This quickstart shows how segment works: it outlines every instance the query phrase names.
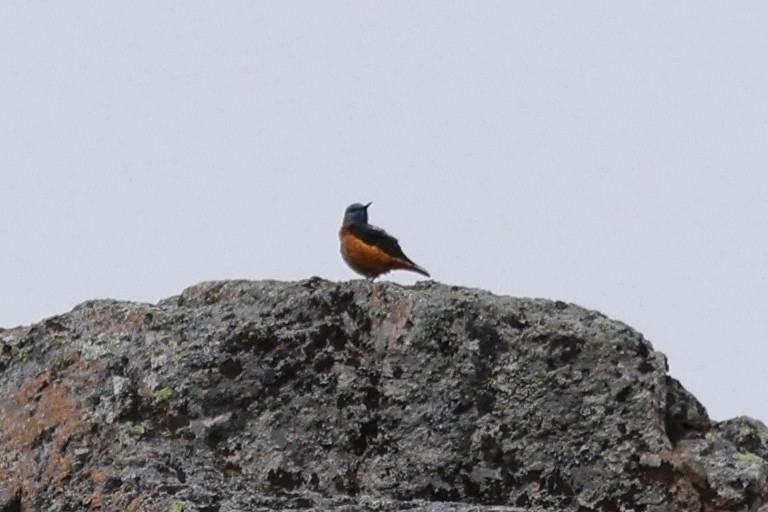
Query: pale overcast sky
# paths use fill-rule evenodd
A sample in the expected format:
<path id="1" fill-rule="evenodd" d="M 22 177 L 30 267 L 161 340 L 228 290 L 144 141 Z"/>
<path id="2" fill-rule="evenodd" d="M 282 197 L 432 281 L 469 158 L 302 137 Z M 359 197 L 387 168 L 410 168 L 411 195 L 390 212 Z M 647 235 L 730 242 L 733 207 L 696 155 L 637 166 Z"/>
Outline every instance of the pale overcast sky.
<path id="1" fill-rule="evenodd" d="M 339 257 L 337 230 L 348 203 L 373 201 L 369 219 L 398 237 L 406 253 L 442 283 L 488 289 L 498 294 L 561 299 L 601 311 L 638 329 L 669 357 L 671 373 L 698 397 L 716 420 L 744 414 L 768 421 L 768 235 L 768 2 L 481 1 L 477 2 L 196 1 L 146 2 L 16 1 L 0 2 L 0 227 L 2 232 L 0 326 L 26 324 L 66 311 L 85 299 L 109 297 L 154 302 L 202 280 L 238 278 L 297 280 L 316 275 L 336 281 L 356 278 Z M 400 272 L 385 279 L 411 284 L 418 276 Z"/>

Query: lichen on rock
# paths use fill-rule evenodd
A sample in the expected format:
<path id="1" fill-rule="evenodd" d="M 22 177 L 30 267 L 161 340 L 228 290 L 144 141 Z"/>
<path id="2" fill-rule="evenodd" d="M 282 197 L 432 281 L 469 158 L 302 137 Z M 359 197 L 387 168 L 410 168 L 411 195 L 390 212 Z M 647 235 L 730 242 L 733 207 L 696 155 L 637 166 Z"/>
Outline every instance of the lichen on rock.
<path id="1" fill-rule="evenodd" d="M 212 511 L 305 508 L 345 510 L 505 510 L 752 510 L 768 503 L 768 432 L 762 423 L 748 417 L 713 423 L 700 403 L 667 373 L 666 359 L 640 333 L 597 312 L 556 301 L 495 296 L 483 291 L 424 282 L 411 287 L 363 281 L 336 283 L 314 278 L 297 283 L 236 281 L 201 283 L 155 305 L 105 300 L 88 302 L 32 326 L 0 331 L 0 452 L 0 510 L 189 510 Z"/>

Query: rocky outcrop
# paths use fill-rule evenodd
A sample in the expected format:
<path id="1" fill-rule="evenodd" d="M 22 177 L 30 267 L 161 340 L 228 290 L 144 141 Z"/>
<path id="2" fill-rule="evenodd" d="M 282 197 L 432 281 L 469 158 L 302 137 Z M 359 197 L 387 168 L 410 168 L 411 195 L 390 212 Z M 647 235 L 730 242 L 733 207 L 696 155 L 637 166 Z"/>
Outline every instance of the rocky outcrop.
<path id="1" fill-rule="evenodd" d="M 713 424 L 702 405 L 667 373 L 666 358 L 635 330 L 594 311 L 561 302 L 495 296 L 481 291 L 424 282 L 410 288 L 383 282 L 334 283 L 315 278 L 296 283 L 242 281 L 202 283 L 156 305 L 105 300 L 86 302 L 70 312 L 27 327 L 0 331 L 0 511 L 124 510 L 129 511 L 222 511 L 294 508 L 353 510 L 596 510 L 679 511 L 756 510 L 768 501 L 768 431 L 762 423 L 746 417 Z"/>

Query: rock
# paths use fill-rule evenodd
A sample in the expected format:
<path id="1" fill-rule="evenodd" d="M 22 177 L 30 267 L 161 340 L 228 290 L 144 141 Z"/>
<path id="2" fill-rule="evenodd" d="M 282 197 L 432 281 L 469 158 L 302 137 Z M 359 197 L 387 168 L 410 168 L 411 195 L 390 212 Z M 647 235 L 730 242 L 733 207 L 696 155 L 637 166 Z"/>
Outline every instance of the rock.
<path id="1" fill-rule="evenodd" d="M 0 512 L 21 512 L 21 493 L 22 491 L 20 482 L 14 481 L 9 481 L 5 480 L 0 483 Z"/>
<path id="2" fill-rule="evenodd" d="M 0 511 L 128 510 L 215 511 L 292 509 L 337 510 L 512 511 L 533 508 L 552 511 L 622 510 L 671 511 L 756 510 L 768 503 L 768 430 L 750 417 L 712 423 L 702 405 L 667 373 L 666 358 L 635 330 L 593 311 L 561 302 L 495 296 L 486 292 L 425 282 L 410 288 L 384 282 L 334 283 L 315 278 L 296 283 L 239 281 L 202 283 L 156 305 L 102 300 L 83 303 L 70 312 L 25 328 L 0 331 L 0 483 Z"/>

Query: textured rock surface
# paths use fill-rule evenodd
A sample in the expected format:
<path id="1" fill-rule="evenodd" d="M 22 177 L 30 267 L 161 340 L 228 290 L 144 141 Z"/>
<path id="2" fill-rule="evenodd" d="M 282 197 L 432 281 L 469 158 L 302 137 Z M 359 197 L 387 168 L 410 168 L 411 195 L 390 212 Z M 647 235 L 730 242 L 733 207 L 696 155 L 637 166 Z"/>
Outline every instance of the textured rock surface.
<path id="1" fill-rule="evenodd" d="M 716 424 L 710 421 L 703 406 L 667 373 L 666 359 L 635 331 L 596 312 L 560 302 L 494 296 L 481 291 L 424 283 L 411 288 L 361 281 L 338 283 L 314 279 L 296 283 L 238 281 L 200 284 L 156 305 L 96 300 L 30 327 L 0 331 L 0 511 L 76 510 L 223 511 L 313 507 L 340 510 L 516 510 L 533 507 L 544 510 L 756 510 L 768 501 L 768 431 L 761 422 L 743 417 Z"/>

